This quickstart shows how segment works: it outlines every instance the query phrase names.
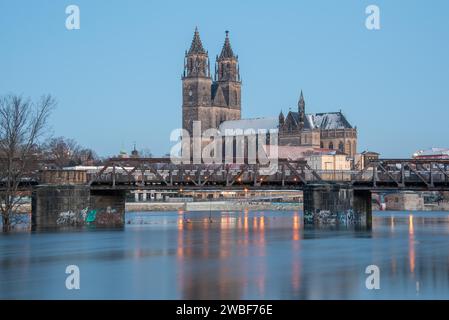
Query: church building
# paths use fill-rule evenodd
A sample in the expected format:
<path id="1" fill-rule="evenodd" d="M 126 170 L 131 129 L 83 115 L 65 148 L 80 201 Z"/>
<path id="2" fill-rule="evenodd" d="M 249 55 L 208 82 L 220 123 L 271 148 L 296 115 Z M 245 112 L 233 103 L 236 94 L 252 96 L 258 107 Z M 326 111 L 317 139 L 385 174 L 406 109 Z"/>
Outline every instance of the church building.
<path id="1" fill-rule="evenodd" d="M 303 93 L 300 94 L 297 111 L 289 111 L 286 116 L 281 112 L 278 117 L 270 117 L 250 119 L 241 119 L 241 83 L 238 56 L 234 54 L 230 43 L 229 32 L 227 31 L 220 55 L 216 56 L 214 74 L 212 79 L 208 52 L 204 48 L 197 28 L 196 27 L 190 49 L 185 53 L 184 70 L 182 78 L 183 101 L 182 106 L 183 128 L 192 134 L 193 128 L 193 121 L 201 121 L 201 127 L 202 131 L 212 128 L 218 129 L 223 135 L 227 129 L 237 129 L 244 130 L 251 129 L 256 130 L 278 131 L 279 146 L 306 146 L 321 149 L 337 150 L 351 157 L 356 154 L 357 146 L 357 128 L 351 125 L 341 111 L 322 113 L 306 113 L 306 105 Z"/>

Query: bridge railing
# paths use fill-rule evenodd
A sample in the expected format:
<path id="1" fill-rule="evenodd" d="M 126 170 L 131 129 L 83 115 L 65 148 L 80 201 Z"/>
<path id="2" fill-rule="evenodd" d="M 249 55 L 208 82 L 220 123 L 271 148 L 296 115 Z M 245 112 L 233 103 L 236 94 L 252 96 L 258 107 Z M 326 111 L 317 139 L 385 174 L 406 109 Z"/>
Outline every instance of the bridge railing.
<path id="1" fill-rule="evenodd" d="M 99 172 L 87 174 L 91 184 L 109 184 L 113 186 L 128 184 L 160 184 L 168 186 L 181 185 L 191 185 L 199 187 L 212 184 L 229 186 L 236 185 L 248 185 L 259 186 L 263 184 L 282 184 L 280 185 L 307 183 L 313 181 L 322 181 L 321 177 L 313 170 L 308 165 L 306 161 L 294 161 L 280 160 L 276 167 L 265 166 L 260 164 L 203 164 L 199 165 L 189 164 L 175 164 L 165 161 L 156 162 L 143 159 L 124 160 L 120 159 L 110 159 Z"/>
<path id="2" fill-rule="evenodd" d="M 142 158 L 130 159 L 113 158 L 108 160 L 100 170 L 86 173 L 90 185 L 115 187 L 119 185 L 157 185 L 169 187 L 180 186 L 190 186 L 199 188 L 212 185 L 225 186 L 253 186 L 258 187 L 266 185 L 281 186 L 298 186 L 310 183 L 350 183 L 355 186 L 373 189 L 378 188 L 416 188 L 429 189 L 442 186 L 449 189 L 449 160 L 437 160 L 427 161 L 411 159 L 383 159 L 370 162 L 363 170 L 314 170 L 303 160 L 297 160 L 279 159 L 276 169 L 271 172 L 266 172 L 267 167 L 260 164 L 172 164 L 169 159 Z"/>

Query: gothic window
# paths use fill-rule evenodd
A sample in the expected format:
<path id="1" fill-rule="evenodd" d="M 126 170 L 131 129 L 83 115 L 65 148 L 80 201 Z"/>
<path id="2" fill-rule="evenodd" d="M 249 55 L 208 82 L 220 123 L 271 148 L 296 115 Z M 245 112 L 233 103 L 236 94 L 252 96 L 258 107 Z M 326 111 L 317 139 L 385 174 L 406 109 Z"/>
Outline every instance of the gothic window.
<path id="1" fill-rule="evenodd" d="M 320 142 L 320 148 L 324 148 L 324 146 L 323 142 Z"/>
<path id="2" fill-rule="evenodd" d="M 344 152 L 344 145 L 342 141 L 340 141 L 338 147 L 339 151 Z"/>
<path id="3" fill-rule="evenodd" d="M 329 144 L 329 149 L 333 150 L 334 148 L 332 140 Z"/>

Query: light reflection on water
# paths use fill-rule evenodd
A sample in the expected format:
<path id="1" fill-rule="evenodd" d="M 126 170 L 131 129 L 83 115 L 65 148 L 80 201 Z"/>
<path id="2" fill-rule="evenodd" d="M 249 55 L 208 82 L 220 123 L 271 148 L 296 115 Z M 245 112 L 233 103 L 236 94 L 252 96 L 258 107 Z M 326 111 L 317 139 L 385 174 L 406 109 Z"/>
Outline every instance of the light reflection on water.
<path id="1" fill-rule="evenodd" d="M 0 234 L 0 298 L 61 299 L 95 298 L 100 299 L 266 299 L 445 299 L 449 298 L 449 213 L 436 213 L 424 212 L 406 213 L 378 212 L 374 214 L 372 230 L 328 227 L 324 228 L 305 227 L 300 212 L 265 211 L 261 212 L 181 212 L 128 213 L 126 219 L 129 224 L 122 230 L 78 230 L 55 232 Z M 69 291 L 65 287 L 65 267 L 71 264 L 79 265 L 81 272 L 81 289 Z M 381 273 L 381 289 L 372 291 L 365 288 L 365 267 L 372 264 L 379 266 Z"/>

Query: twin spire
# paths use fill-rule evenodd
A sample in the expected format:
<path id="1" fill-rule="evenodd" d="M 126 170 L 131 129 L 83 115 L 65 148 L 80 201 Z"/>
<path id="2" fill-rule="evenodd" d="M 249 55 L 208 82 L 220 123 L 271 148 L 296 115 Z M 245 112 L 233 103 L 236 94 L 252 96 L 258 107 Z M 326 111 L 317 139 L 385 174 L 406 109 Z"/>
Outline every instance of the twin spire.
<path id="1" fill-rule="evenodd" d="M 193 38 L 190 49 L 189 48 L 188 54 L 205 54 L 207 53 L 203 46 L 199 33 L 198 28 L 199 27 L 195 27 L 194 35 Z M 229 31 L 225 31 L 226 35 L 222 50 L 219 56 L 220 59 L 227 58 L 235 58 L 230 42 L 229 35 Z"/>
<path id="2" fill-rule="evenodd" d="M 208 53 L 204 48 L 199 33 L 198 29 L 196 26 L 193 38 L 189 51 L 185 54 L 184 72 L 183 77 L 210 77 L 210 66 Z M 235 56 L 230 43 L 229 35 L 229 31 L 226 31 L 226 36 L 220 55 L 216 57 L 214 81 L 234 81 L 241 82 L 238 61 L 238 56 Z"/>

